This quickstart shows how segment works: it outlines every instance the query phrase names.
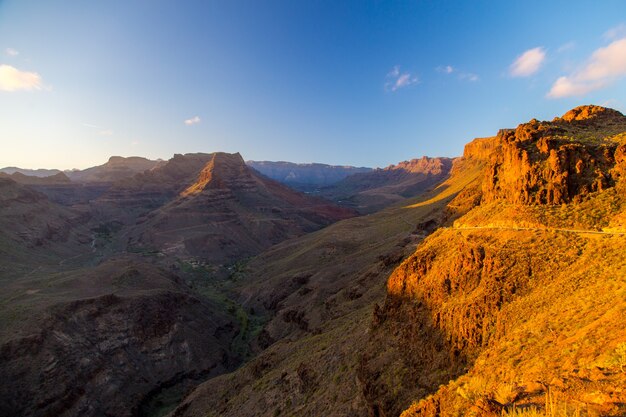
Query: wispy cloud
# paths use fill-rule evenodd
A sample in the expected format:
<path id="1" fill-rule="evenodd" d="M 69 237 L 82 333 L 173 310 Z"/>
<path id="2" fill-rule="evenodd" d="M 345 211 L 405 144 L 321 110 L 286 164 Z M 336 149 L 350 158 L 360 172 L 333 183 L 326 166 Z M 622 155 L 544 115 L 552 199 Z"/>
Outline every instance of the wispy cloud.
<path id="1" fill-rule="evenodd" d="M 97 132 L 98 135 L 103 136 L 111 136 L 115 133 L 110 129 L 105 129 Z"/>
<path id="2" fill-rule="evenodd" d="M 399 66 L 394 66 L 392 70 L 388 73 L 386 77 L 385 90 L 394 92 L 401 88 L 407 87 L 411 85 L 415 84 L 419 82 L 419 78 L 415 75 L 408 72 L 401 72 Z"/>
<path id="3" fill-rule="evenodd" d="M 609 41 L 611 41 L 619 39 L 626 37 L 626 24 L 622 23 L 612 28 L 611 28 L 604 33 L 604 38 Z"/>
<path id="4" fill-rule="evenodd" d="M 545 59 L 546 55 L 545 49 L 542 47 L 535 47 L 537 48 L 529 49 L 516 58 L 516 60 L 510 65 L 510 75 L 513 77 L 527 77 L 533 75 L 539 70 Z"/>
<path id="5" fill-rule="evenodd" d="M 436 71 L 442 73 L 446 74 L 450 74 L 454 72 L 455 70 L 455 68 L 450 65 L 445 65 L 447 66 L 440 66 L 436 68 Z"/>
<path id="6" fill-rule="evenodd" d="M 9 65 L 2 64 L 0 67 L 0 91 L 12 92 L 22 90 L 30 91 L 33 90 L 41 90 L 43 87 L 42 77 L 37 73 L 33 72 L 21 71 L 14 67 Z"/>
<path id="7" fill-rule="evenodd" d="M 562 45 L 557 49 L 557 53 L 561 53 L 566 52 L 572 50 L 576 47 L 576 43 L 572 41 L 571 41 Z"/>
<path id="8" fill-rule="evenodd" d="M 465 72 L 456 67 L 449 65 L 444 66 L 439 66 L 435 68 L 436 71 L 443 74 L 448 75 L 456 74 L 457 78 L 460 80 L 474 82 L 479 80 L 479 75 L 469 72 Z"/>
<path id="9" fill-rule="evenodd" d="M 188 126 L 194 125 L 200 123 L 201 121 L 200 117 L 196 115 L 196 116 L 193 117 L 189 119 L 184 120 L 184 124 Z"/>
<path id="10" fill-rule="evenodd" d="M 606 87 L 620 78 L 626 75 L 626 37 L 614 41 L 607 46 L 596 50 L 582 67 L 571 74 L 566 76 L 562 76 L 557 79 L 548 93 L 546 97 L 553 98 L 559 98 L 575 96 L 581 96 L 593 91 Z"/>
<path id="11" fill-rule="evenodd" d="M 9 56 L 15 56 L 19 55 L 19 51 L 16 50 L 12 48 L 6 48 L 5 50 L 5 54 Z"/>

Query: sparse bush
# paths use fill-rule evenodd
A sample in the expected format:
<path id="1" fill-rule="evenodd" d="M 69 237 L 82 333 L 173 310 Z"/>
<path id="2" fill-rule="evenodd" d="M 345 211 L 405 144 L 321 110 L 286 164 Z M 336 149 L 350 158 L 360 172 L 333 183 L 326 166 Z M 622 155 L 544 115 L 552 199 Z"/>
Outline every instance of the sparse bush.
<path id="1" fill-rule="evenodd" d="M 493 398 L 499 403 L 506 406 L 507 405 L 514 403 L 517 399 L 519 392 L 519 388 L 515 384 L 511 383 L 506 383 L 498 385 L 498 386 L 493 394 Z"/>

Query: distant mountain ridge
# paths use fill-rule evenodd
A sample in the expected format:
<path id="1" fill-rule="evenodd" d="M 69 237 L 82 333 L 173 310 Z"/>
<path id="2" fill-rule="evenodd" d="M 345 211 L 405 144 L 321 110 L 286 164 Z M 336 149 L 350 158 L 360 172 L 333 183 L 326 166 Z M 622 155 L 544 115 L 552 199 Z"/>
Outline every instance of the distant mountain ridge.
<path id="1" fill-rule="evenodd" d="M 319 194 L 324 197 L 348 207 L 354 208 L 362 213 L 370 213 L 425 191 L 430 187 L 442 181 L 449 175 L 454 159 L 442 157 L 433 158 L 424 156 L 418 159 L 414 159 L 367 172 L 354 174 L 331 186 L 321 189 Z"/>
<path id="2" fill-rule="evenodd" d="M 362 167 L 330 165 L 318 163 L 296 163 L 281 161 L 255 161 L 249 160 L 246 164 L 268 177 L 296 188 L 309 189 L 313 187 L 321 187 L 334 184 L 351 175 L 359 173 L 371 172 L 373 168 Z"/>

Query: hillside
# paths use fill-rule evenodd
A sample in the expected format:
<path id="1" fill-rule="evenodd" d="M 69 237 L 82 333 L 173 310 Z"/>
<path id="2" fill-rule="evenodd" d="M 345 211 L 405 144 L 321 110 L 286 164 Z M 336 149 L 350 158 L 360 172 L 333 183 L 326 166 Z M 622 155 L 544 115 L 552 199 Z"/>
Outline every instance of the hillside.
<path id="1" fill-rule="evenodd" d="M 626 261 L 623 256 L 626 185 L 623 180 L 626 118 L 617 111 L 586 105 L 550 122 L 530 121 L 513 130 L 501 131 L 482 181 L 480 204 L 464 216 L 433 234 L 388 278 L 386 303 L 375 311 L 371 336 L 360 365 L 359 376 L 371 413 L 387 416 L 423 416 L 472 414 L 483 415 L 579 415 L 624 415 L 626 377 L 620 366 L 626 335 L 622 324 L 626 307 Z"/>
<path id="2" fill-rule="evenodd" d="M 449 158 L 433 158 L 423 157 L 419 159 L 414 159 L 369 172 L 354 174 L 331 186 L 319 190 L 320 195 L 344 206 L 353 208 L 362 213 L 371 213 L 408 198 L 421 194 L 446 178 L 449 174 L 453 161 Z"/>
<path id="3" fill-rule="evenodd" d="M 230 350 L 231 340 L 238 331 L 238 324 L 221 304 L 202 298 L 190 291 L 178 277 L 160 268 L 147 265 L 140 259 L 118 257 L 93 268 L 82 268 L 55 274 L 33 274 L 4 285 L 0 294 L 3 327 L 0 333 L 0 379 L 12 382 L 0 384 L 0 414 L 8 416 L 27 415 L 48 415 L 63 416 L 92 415 L 137 416 L 156 408 L 152 401 L 171 385 L 193 384 L 195 379 L 207 377 L 233 368 L 240 361 Z"/>
<path id="4" fill-rule="evenodd" d="M 4 280 L 38 267 L 43 268 L 47 265 L 55 265 L 65 258 L 79 255 L 90 251 L 84 244 L 91 241 L 90 233 L 86 226 L 87 218 L 83 215 L 60 206 L 52 202 L 44 195 L 27 186 L 19 184 L 11 179 L 0 177 L 0 254 L 2 258 L 0 265 L 0 278 Z"/>

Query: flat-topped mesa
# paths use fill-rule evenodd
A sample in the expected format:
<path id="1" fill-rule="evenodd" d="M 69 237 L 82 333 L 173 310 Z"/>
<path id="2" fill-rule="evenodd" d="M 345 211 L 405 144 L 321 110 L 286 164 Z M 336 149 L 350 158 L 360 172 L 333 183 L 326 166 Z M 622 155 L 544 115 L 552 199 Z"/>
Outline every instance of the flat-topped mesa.
<path id="1" fill-rule="evenodd" d="M 383 169 L 386 171 L 394 171 L 399 170 L 408 173 L 417 173 L 439 175 L 450 170 L 452 163 L 452 158 L 439 158 L 441 157 L 434 158 L 423 156 L 424 157 L 401 162 L 395 165 L 391 165 Z"/>
<path id="2" fill-rule="evenodd" d="M 565 115 L 550 122 L 534 120 L 521 124 L 514 130 L 501 130 L 496 137 L 499 151 L 493 153 L 482 187 L 484 202 L 503 201 L 519 204 L 560 204 L 580 200 L 587 194 L 612 187 L 624 170 L 622 165 L 626 163 L 626 150 L 621 144 L 626 136 L 626 117 L 617 111 L 596 106 L 581 106 L 569 111 Z"/>
<path id="3" fill-rule="evenodd" d="M 221 152 L 217 152 L 213 154 L 200 173 L 196 181 L 180 194 L 183 196 L 195 195 L 209 189 L 221 189 L 244 188 L 253 186 L 254 182 L 250 170 L 239 153 L 231 154 Z"/>

